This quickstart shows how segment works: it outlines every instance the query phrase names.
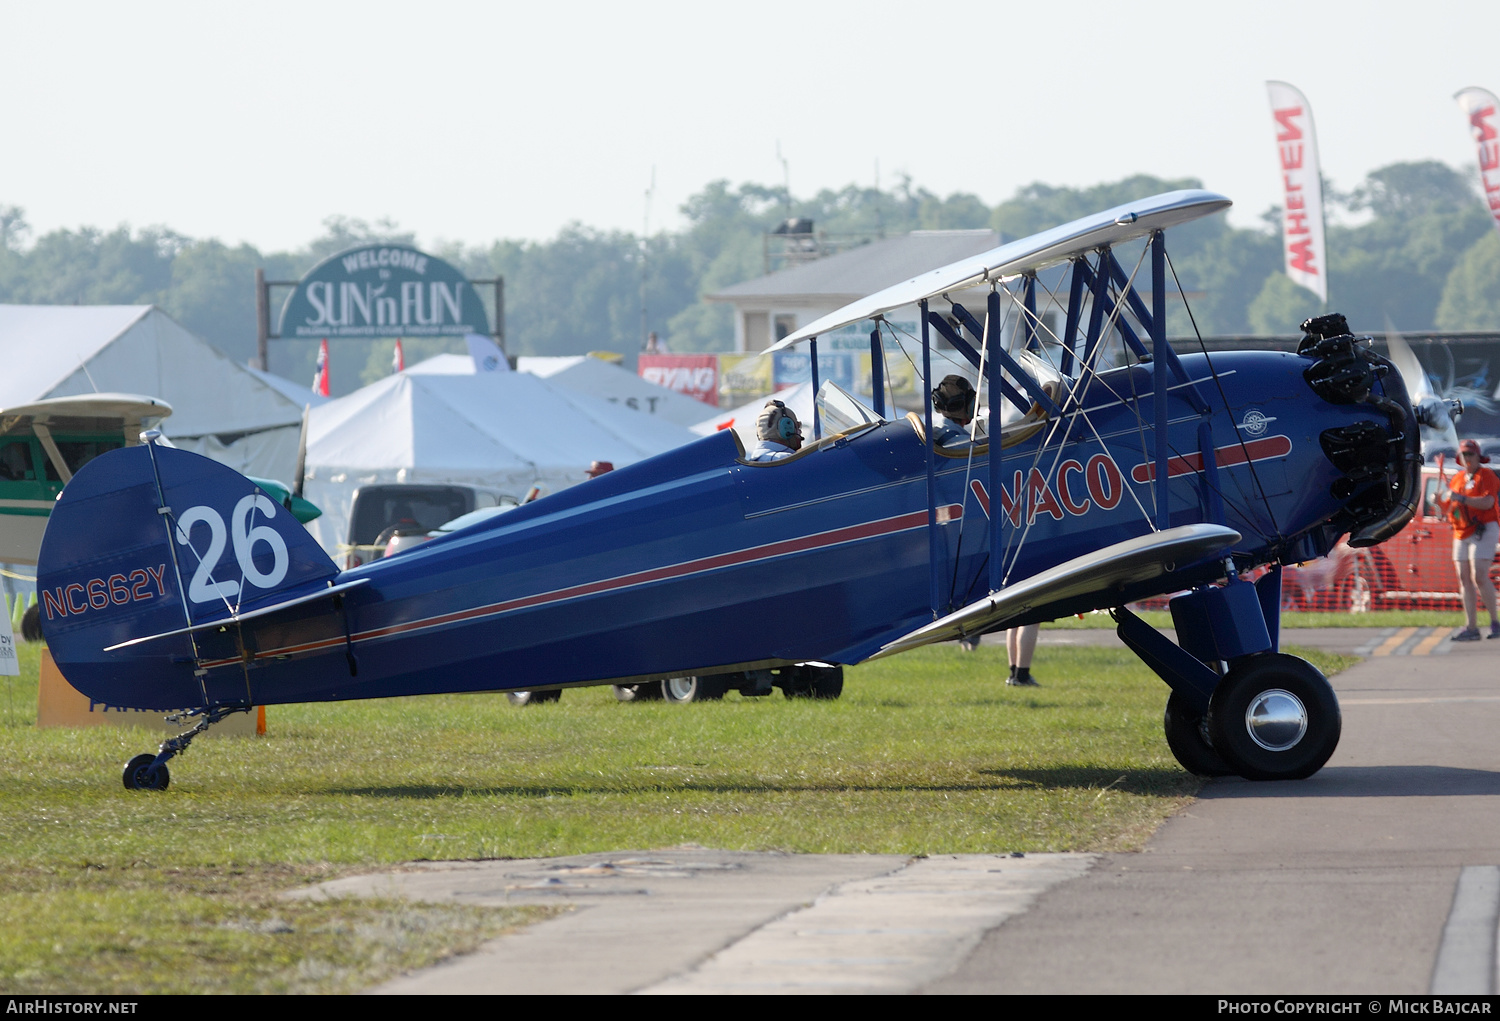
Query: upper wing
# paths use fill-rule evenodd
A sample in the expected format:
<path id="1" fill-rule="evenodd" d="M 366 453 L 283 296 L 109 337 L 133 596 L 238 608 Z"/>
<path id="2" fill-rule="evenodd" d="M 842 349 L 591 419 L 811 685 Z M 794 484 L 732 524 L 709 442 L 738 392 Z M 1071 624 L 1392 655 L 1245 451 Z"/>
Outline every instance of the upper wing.
<path id="1" fill-rule="evenodd" d="M 1239 541 L 1241 534 L 1224 526 L 1197 524 L 1168 529 L 1121 542 L 1081 556 L 1007 587 L 885 645 L 872 659 L 980 632 L 1048 604 L 1093 593 L 1103 593 L 1119 585 L 1143 582 L 1216 554 Z"/>
<path id="2" fill-rule="evenodd" d="M 799 329 L 769 349 L 775 351 L 853 323 L 951 291 L 1034 272 L 1104 246 L 1112 246 L 1225 209 L 1232 201 L 1220 194 L 1194 189 L 1171 192 L 1121 205 L 947 265 L 858 300 Z"/>

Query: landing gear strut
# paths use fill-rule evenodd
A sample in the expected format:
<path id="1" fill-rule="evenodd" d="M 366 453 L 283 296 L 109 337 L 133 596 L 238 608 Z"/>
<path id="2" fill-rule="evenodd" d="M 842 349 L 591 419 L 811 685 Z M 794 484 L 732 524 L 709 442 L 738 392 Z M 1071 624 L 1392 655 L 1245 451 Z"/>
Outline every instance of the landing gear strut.
<path id="1" fill-rule="evenodd" d="M 251 711 L 249 705 L 188 710 L 165 717 L 170 724 L 197 717 L 201 717 L 192 728 L 162 743 L 157 754 L 145 753 L 132 757 L 124 767 L 122 781 L 126 790 L 166 790 L 170 782 L 170 774 L 166 764 L 170 759 L 187 750 L 193 739 L 214 724 L 235 713 Z"/>
<path id="2" fill-rule="evenodd" d="M 1331 757 L 1341 734 L 1341 718 L 1336 696 L 1323 674 L 1309 662 L 1279 652 L 1280 571 L 1278 567 L 1251 586 L 1231 572 L 1224 586 L 1202 586 L 1170 602 L 1178 645 L 1124 608 L 1113 610 L 1121 640 L 1172 688 L 1164 716 L 1165 737 L 1174 757 L 1188 772 L 1207 777 L 1235 774 L 1251 780 L 1303 779 L 1318 771 Z"/>

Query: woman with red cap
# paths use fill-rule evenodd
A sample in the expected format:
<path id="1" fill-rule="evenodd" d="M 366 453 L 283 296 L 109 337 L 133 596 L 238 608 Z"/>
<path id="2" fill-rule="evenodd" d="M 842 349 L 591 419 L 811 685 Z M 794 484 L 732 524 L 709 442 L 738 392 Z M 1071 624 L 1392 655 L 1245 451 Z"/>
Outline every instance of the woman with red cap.
<path id="1" fill-rule="evenodd" d="M 1500 510 L 1497 506 L 1497 498 L 1500 494 L 1500 477 L 1482 464 L 1489 462 L 1474 439 L 1466 439 L 1460 444 L 1459 457 L 1464 470 L 1455 474 L 1449 485 L 1450 493 L 1439 495 L 1454 529 L 1453 555 L 1459 579 L 1467 626 L 1465 630 L 1453 636 L 1452 641 L 1475 641 L 1481 638 L 1477 623 L 1477 604 L 1481 596 L 1490 617 L 1489 638 L 1500 638 L 1500 617 L 1497 613 L 1496 590 L 1488 574 L 1500 536 Z"/>

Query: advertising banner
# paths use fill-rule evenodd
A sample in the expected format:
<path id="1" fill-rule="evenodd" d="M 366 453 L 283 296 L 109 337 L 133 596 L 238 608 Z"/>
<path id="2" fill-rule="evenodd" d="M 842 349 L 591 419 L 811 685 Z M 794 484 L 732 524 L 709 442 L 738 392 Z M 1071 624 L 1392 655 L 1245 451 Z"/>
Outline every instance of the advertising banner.
<path id="1" fill-rule="evenodd" d="M 1467 116 L 1478 151 L 1480 174 L 1487 204 L 1497 229 L 1500 229 L 1500 136 L 1500 119 L 1496 116 L 1500 102 L 1492 92 L 1471 86 L 1457 93 L 1455 98 Z"/>
<path id="2" fill-rule="evenodd" d="M 773 358 L 755 353 L 719 354 L 718 359 L 720 386 L 719 407 L 732 408 L 773 392 Z"/>
<path id="3" fill-rule="evenodd" d="M 719 407 L 718 357 L 712 354 L 640 354 L 638 362 L 638 375 L 649 382 L 694 398 L 712 407 Z"/>
<path id="4" fill-rule="evenodd" d="M 339 253 L 318 264 L 303 277 L 284 304 L 277 330 L 282 338 L 367 338 L 490 334 L 489 318 L 474 288 L 463 274 L 445 261 L 409 247 L 397 245 L 368 245 Z"/>
<path id="5" fill-rule="evenodd" d="M 1285 271 L 1293 281 L 1317 294 L 1322 301 L 1327 302 L 1327 268 L 1325 252 L 1320 170 L 1310 105 L 1296 88 L 1284 82 L 1268 81 L 1267 86 L 1275 125 L 1278 159 L 1284 191 L 1283 236 Z"/>

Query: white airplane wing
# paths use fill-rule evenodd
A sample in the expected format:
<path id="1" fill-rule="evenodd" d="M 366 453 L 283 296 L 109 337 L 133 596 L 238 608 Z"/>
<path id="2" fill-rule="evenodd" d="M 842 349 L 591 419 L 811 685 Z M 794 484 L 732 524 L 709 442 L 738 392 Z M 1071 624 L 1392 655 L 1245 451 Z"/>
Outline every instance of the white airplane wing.
<path id="1" fill-rule="evenodd" d="M 993 281 L 998 282 L 1054 265 L 1104 246 L 1114 246 L 1230 207 L 1232 200 L 1215 193 L 1196 189 L 1171 192 L 1121 205 L 933 270 L 854 302 L 803 327 L 768 349 L 775 352 L 802 341 L 932 297 Z"/>
<path id="2" fill-rule="evenodd" d="M 1155 532 L 1091 552 L 1004 588 L 882 647 L 871 660 L 926 645 L 976 634 L 1045 605 L 1155 578 L 1228 549 L 1241 538 L 1240 533 L 1226 527 L 1208 524 L 1194 524 Z"/>

